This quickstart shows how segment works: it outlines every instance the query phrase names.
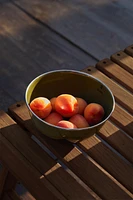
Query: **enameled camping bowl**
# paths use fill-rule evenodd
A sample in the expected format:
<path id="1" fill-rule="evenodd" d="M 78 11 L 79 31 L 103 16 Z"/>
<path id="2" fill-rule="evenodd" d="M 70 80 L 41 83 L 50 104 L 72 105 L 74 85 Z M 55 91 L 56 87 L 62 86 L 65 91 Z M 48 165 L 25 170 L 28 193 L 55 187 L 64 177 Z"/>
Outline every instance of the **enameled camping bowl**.
<path id="1" fill-rule="evenodd" d="M 37 129 L 43 134 L 51 138 L 56 139 L 66 139 L 72 141 L 81 140 L 89 137 L 96 133 L 103 125 L 111 115 L 113 111 L 115 106 L 115 102 L 114 97 L 111 91 L 102 81 L 98 79 L 93 76 L 86 73 L 74 70 L 54 70 L 56 71 L 51 71 L 40 75 L 30 82 L 26 89 L 25 96 L 25 100 L 31 116 L 31 118 Z M 32 110 L 31 110 L 29 105 L 32 100 L 37 97 L 45 97 L 49 99 L 56 97 L 61 94 L 71 94 L 76 97 L 80 97 L 87 101 L 88 104 L 93 102 L 94 103 L 98 103 L 102 105 L 105 111 L 104 119 L 99 123 L 95 125 L 86 128 L 68 129 L 52 125 L 48 123 L 36 116 Z"/>

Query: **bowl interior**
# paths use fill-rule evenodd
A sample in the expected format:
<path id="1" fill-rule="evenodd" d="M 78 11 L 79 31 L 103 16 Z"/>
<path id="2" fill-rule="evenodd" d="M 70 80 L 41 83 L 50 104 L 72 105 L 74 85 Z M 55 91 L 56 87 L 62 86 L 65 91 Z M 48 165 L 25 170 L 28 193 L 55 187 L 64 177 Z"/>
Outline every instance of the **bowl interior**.
<path id="1" fill-rule="evenodd" d="M 76 71 L 69 71 L 65 70 L 67 71 L 54 71 L 41 75 L 32 81 L 29 85 L 26 92 L 26 101 L 28 105 L 34 98 L 43 96 L 49 99 L 65 93 L 74 95 L 76 97 L 80 97 L 84 99 L 89 103 L 93 102 L 94 103 L 98 103 L 102 105 L 105 111 L 105 114 L 104 119 L 107 118 L 112 111 L 114 103 L 114 100 L 112 94 L 108 88 L 107 86 L 97 79 L 92 76 L 88 75 L 88 74 Z"/>

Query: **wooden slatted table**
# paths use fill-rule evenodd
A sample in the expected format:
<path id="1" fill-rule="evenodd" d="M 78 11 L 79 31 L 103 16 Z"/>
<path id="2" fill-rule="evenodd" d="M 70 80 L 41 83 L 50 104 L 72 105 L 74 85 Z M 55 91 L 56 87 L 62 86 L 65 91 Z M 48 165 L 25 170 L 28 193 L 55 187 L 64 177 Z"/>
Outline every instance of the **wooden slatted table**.
<path id="1" fill-rule="evenodd" d="M 89 200 L 93 199 L 118 200 L 129 200 L 133 199 L 133 45 L 132 45 L 123 51 L 118 52 L 111 56 L 110 59 L 105 59 L 97 63 L 95 68 L 93 67 L 87 67 L 82 71 L 89 73 L 103 81 L 112 91 L 116 100 L 116 106 L 114 112 L 110 118 L 96 135 L 75 144 L 69 142 L 64 140 L 57 141 L 44 136 L 35 128 L 31 121 L 29 113 L 24 101 L 22 101 L 10 106 L 7 113 L 0 111 L 0 159 L 3 163 L 3 167 L 0 172 L 0 191 L 1 199 L 17 199 L 21 198 L 15 193 L 15 185 L 17 181 L 21 181 L 31 194 L 27 199 L 33 199 L 42 200 L 46 199 L 51 200 L 55 199 L 66 200 Z"/>

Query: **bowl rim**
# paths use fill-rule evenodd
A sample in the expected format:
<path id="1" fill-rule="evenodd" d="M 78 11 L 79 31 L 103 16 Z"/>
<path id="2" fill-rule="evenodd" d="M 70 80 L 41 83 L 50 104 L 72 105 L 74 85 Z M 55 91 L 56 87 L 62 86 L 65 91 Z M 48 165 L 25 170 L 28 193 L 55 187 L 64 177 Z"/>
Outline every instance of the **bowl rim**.
<path id="1" fill-rule="evenodd" d="M 63 69 L 59 70 L 59 69 L 57 70 L 52 70 L 39 75 L 32 80 L 28 85 L 25 91 L 25 101 L 27 106 L 29 110 L 32 114 L 35 117 L 40 121 L 43 123 L 55 128 L 60 129 L 62 129 L 68 131 L 80 131 L 85 130 L 89 129 L 88 130 L 99 127 L 99 126 L 103 124 L 109 119 L 113 112 L 115 108 L 115 99 L 113 94 L 110 88 L 103 82 L 99 79 L 92 75 L 85 72 L 76 70 Z M 81 75 L 81 74 L 87 77 L 92 77 L 90 78 L 94 79 L 99 82 L 106 87 L 106 89 L 110 92 L 113 102 L 113 106 L 109 115 L 103 120 L 97 124 L 89 127 L 81 128 L 74 128 L 76 129 L 68 128 L 70 129 L 66 128 L 65 128 L 54 125 L 51 124 L 38 117 L 31 109 L 27 101 L 27 94 L 30 87 L 35 80 L 40 79 L 40 78 L 49 74 L 55 73 L 58 72 L 67 72 L 79 74 Z"/>

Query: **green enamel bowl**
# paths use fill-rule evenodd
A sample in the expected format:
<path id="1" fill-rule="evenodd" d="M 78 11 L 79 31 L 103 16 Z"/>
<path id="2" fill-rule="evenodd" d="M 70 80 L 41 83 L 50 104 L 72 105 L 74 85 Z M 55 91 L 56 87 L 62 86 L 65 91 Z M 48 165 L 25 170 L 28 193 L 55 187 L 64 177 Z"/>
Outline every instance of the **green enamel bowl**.
<path id="1" fill-rule="evenodd" d="M 35 125 L 40 132 L 45 135 L 51 138 L 56 139 L 66 139 L 72 141 L 81 140 L 89 137 L 96 133 L 103 125 L 108 118 L 109 118 L 113 111 L 115 106 L 115 102 L 114 97 L 110 89 L 101 81 L 93 76 L 86 73 L 74 70 L 55 70 L 42 74 L 31 81 L 27 88 L 26 87 L 25 98 L 26 104 L 29 110 L 32 119 Z M 61 128 L 57 126 L 52 125 L 44 121 L 35 115 L 30 108 L 29 105 L 32 100 L 37 97 L 45 97 L 50 99 L 64 93 L 71 94 L 76 97 L 80 97 L 86 100 L 88 104 L 92 102 L 94 103 L 98 103 L 102 105 L 105 111 L 104 119 L 99 124 L 89 127 L 85 128 L 71 129 Z"/>

